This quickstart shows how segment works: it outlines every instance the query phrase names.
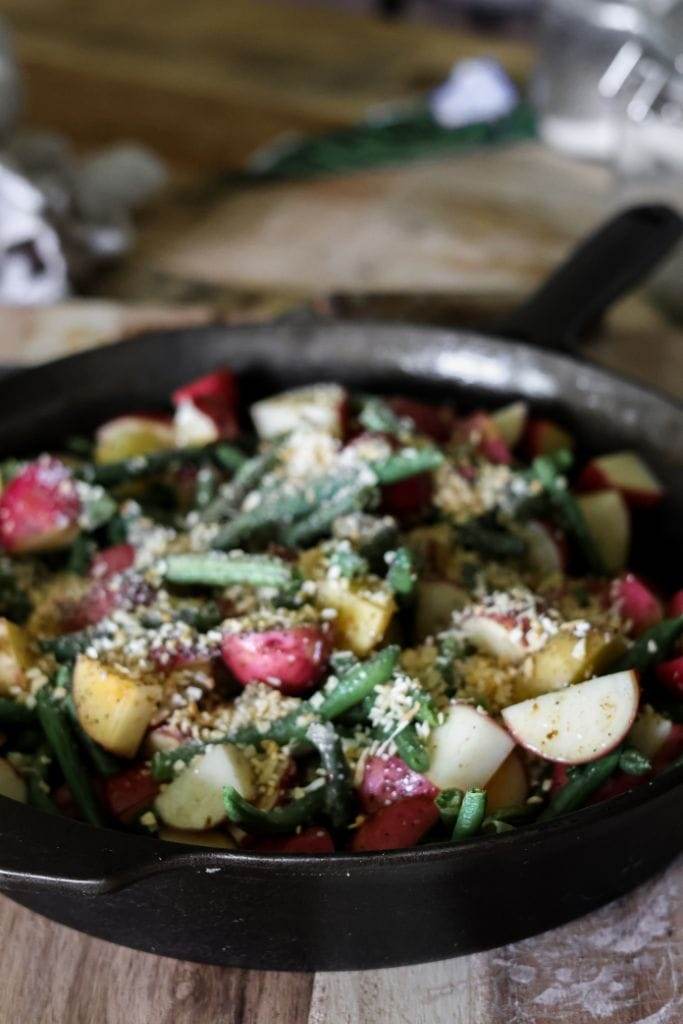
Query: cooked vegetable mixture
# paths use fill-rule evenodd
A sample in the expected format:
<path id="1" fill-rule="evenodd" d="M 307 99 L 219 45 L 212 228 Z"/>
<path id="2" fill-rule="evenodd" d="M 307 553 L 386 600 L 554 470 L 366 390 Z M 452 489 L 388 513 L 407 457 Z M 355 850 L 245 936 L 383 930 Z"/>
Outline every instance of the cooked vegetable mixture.
<path id="1" fill-rule="evenodd" d="M 109 420 L 90 438 L 70 438 L 59 452 L 0 464 L 0 794 L 50 812 L 202 845 L 293 853 L 385 850 L 513 830 L 625 792 L 676 764 L 683 754 L 683 589 L 667 599 L 627 568 L 633 507 L 643 521 L 663 496 L 662 486 L 634 452 L 597 456 L 577 472 L 571 436 L 555 422 L 531 416 L 524 402 L 466 415 L 406 398 L 356 394 L 329 382 L 286 392 L 253 404 L 248 428 L 241 431 L 236 379 L 220 369 L 173 393 L 174 414 L 136 413 Z"/>

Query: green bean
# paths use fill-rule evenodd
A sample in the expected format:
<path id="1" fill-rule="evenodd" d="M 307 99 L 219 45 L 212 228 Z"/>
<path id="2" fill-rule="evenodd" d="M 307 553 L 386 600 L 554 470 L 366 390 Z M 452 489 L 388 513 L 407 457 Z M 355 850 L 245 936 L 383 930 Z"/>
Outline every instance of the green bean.
<path id="1" fill-rule="evenodd" d="M 86 532 L 92 532 L 107 524 L 117 512 L 117 505 L 113 498 L 100 487 L 84 487 L 81 496 L 81 522 Z"/>
<path id="2" fill-rule="evenodd" d="M 233 473 L 238 473 L 248 460 L 244 453 L 234 446 L 225 442 L 220 442 L 208 450 L 219 467 Z"/>
<path id="3" fill-rule="evenodd" d="M 248 555 L 237 553 L 227 553 L 220 551 L 211 551 L 206 553 L 170 555 L 164 561 L 164 577 L 169 582 L 177 584 L 190 584 L 222 587 L 238 584 L 244 584 L 256 587 L 271 587 L 279 589 L 292 583 L 296 579 L 292 565 L 278 558 L 261 555 Z"/>
<path id="4" fill-rule="evenodd" d="M 273 722 L 263 732 L 255 726 L 243 727 L 230 736 L 229 740 L 238 744 L 256 744 L 264 740 L 271 740 L 282 746 L 292 742 L 299 744 L 306 742 L 306 733 L 310 725 L 317 720 L 329 721 L 337 718 L 372 694 L 376 686 L 391 679 L 400 648 L 393 646 L 385 648 L 368 661 L 358 662 L 345 671 L 332 691 L 319 703 L 313 704 L 309 701 L 303 701 L 295 710 Z"/>
<path id="5" fill-rule="evenodd" d="M 546 808 L 540 816 L 539 820 L 550 820 L 561 814 L 568 813 L 581 807 L 592 794 L 596 790 L 618 769 L 623 749 L 620 747 L 597 760 L 577 767 L 572 770 L 567 782 L 555 794 Z"/>
<path id="6" fill-rule="evenodd" d="M 479 830 L 485 818 L 487 795 L 484 790 L 472 789 L 465 792 L 452 835 L 452 841 L 460 841 L 475 835 Z"/>
<path id="7" fill-rule="evenodd" d="M 454 662 L 463 656 L 464 652 L 462 641 L 452 634 L 444 633 L 437 638 L 437 646 L 438 654 L 434 665 L 440 673 L 449 688 L 455 688 L 457 680 Z"/>
<path id="8" fill-rule="evenodd" d="M 524 541 L 519 537 L 507 531 L 489 526 L 476 520 L 472 520 L 457 527 L 457 538 L 463 547 L 470 548 L 493 558 L 519 557 L 524 554 L 525 548 Z"/>
<path id="9" fill-rule="evenodd" d="M 317 709 L 318 715 L 324 720 L 334 719 L 362 700 L 378 686 L 390 679 L 397 663 L 400 650 L 399 646 L 391 645 L 383 649 L 371 658 L 352 667 L 341 677 L 337 685 Z"/>
<path id="10" fill-rule="evenodd" d="M 296 828 L 309 822 L 323 807 L 325 799 L 325 788 L 321 786 L 314 789 L 310 789 L 301 797 L 285 805 L 276 807 L 268 811 L 260 810 L 241 796 L 234 787 L 225 787 L 223 791 L 224 802 L 229 820 L 249 833 L 262 834 L 286 834 L 294 832 Z"/>
<path id="11" fill-rule="evenodd" d="M 367 560 L 349 546 L 348 548 L 340 547 L 336 547 L 330 555 L 328 559 L 330 567 L 334 569 L 339 575 L 345 578 L 352 578 L 365 575 L 370 571 Z"/>
<path id="12" fill-rule="evenodd" d="M 318 508 L 302 519 L 284 528 L 281 533 L 281 541 L 291 548 L 304 546 L 330 531 L 334 521 L 342 516 L 364 509 L 377 500 L 379 492 L 372 486 L 355 484 L 341 489 L 338 495 Z"/>
<path id="13" fill-rule="evenodd" d="M 388 484 L 395 483 L 419 474 L 437 469 L 445 461 L 444 456 L 438 449 L 430 446 L 421 448 L 405 448 L 381 460 L 376 461 L 370 464 L 380 484 Z"/>
<path id="14" fill-rule="evenodd" d="M 63 705 L 68 714 L 77 737 L 82 746 L 88 755 L 96 772 L 103 777 L 110 777 L 117 774 L 121 771 L 121 764 L 119 760 L 92 739 L 81 726 L 72 694 L 68 694 L 64 700 Z"/>
<path id="15" fill-rule="evenodd" d="M 203 752 L 209 744 L 197 741 L 187 743 L 168 751 L 158 751 L 154 753 L 151 762 L 151 774 L 157 782 L 171 782 L 176 776 L 175 764 L 179 762 L 187 765 L 196 755 Z"/>
<path id="16" fill-rule="evenodd" d="M 254 508 L 240 513 L 230 522 L 225 525 L 213 541 L 214 547 L 223 549 L 232 548 L 262 529 L 278 525 L 282 528 L 297 520 L 313 513 L 324 503 L 332 499 L 343 488 L 356 480 L 357 474 L 342 473 L 324 475 L 303 486 L 275 486 L 262 492 L 260 501 Z"/>
<path id="17" fill-rule="evenodd" d="M 66 567 L 67 571 L 82 576 L 86 576 L 90 567 L 94 553 L 97 549 L 95 543 L 86 535 L 81 533 L 73 543 L 69 552 Z"/>
<path id="18" fill-rule="evenodd" d="M 404 547 L 399 547 L 393 554 L 386 577 L 387 584 L 398 596 L 407 597 L 413 593 L 417 579 L 413 557 L 410 551 Z"/>
<path id="19" fill-rule="evenodd" d="M 216 603 L 212 601 L 206 600 L 196 607 L 185 607 L 177 610 L 177 615 L 178 619 L 186 623 L 194 628 L 199 632 L 204 633 L 214 628 L 222 622 L 225 617 Z"/>
<path id="20" fill-rule="evenodd" d="M 65 664 L 75 661 L 79 654 L 83 653 L 92 641 L 93 632 L 91 628 L 51 638 L 40 639 L 40 647 L 42 651 L 53 654 L 54 658 L 59 662 Z"/>
<path id="21" fill-rule="evenodd" d="M 649 759 L 639 751 L 632 747 L 626 747 L 622 752 L 619 759 L 619 769 L 628 775 L 638 776 L 646 774 L 652 770 L 652 765 Z"/>
<path id="22" fill-rule="evenodd" d="M 582 512 L 574 497 L 567 489 L 565 480 L 557 474 L 570 465 L 572 460 L 571 453 L 563 450 L 551 456 L 539 456 L 535 458 L 528 474 L 540 482 L 544 489 L 556 518 L 563 529 L 573 537 L 582 553 L 588 567 L 593 572 L 599 575 L 605 575 L 605 568 L 600 554 L 589 531 Z"/>
<path id="23" fill-rule="evenodd" d="M 392 737 L 399 755 L 410 768 L 422 774 L 428 770 L 430 762 L 429 756 L 424 743 L 417 733 L 415 723 L 411 722 Z"/>
<path id="24" fill-rule="evenodd" d="M 195 464 L 204 460 L 211 450 L 207 447 L 189 447 L 173 449 L 136 456 L 118 462 L 98 464 L 89 463 L 81 467 L 77 472 L 86 482 L 100 484 L 106 486 L 115 486 L 128 481 L 159 474 L 175 466 L 186 464 Z"/>
<path id="25" fill-rule="evenodd" d="M 30 707 L 8 698 L 0 698 L 0 725 L 5 726 L 16 726 L 32 724 L 35 720 L 35 713 Z"/>
<path id="26" fill-rule="evenodd" d="M 195 487 L 194 504 L 195 508 L 200 511 L 205 510 L 210 504 L 215 497 L 217 485 L 217 480 L 216 473 L 212 465 L 205 463 L 198 470 Z"/>
<path id="27" fill-rule="evenodd" d="M 252 491 L 268 472 L 276 465 L 279 455 L 280 445 L 275 444 L 265 452 L 256 455 L 245 461 L 236 473 L 230 485 L 232 498 L 235 504 L 239 504 L 248 493 Z"/>
<path id="28" fill-rule="evenodd" d="M 341 828 L 349 823 L 351 816 L 352 793 L 348 767 L 339 737 L 330 723 L 315 722 L 306 730 L 306 737 L 318 751 L 325 774 L 325 793 L 324 808 L 334 828 Z"/>
<path id="29" fill-rule="evenodd" d="M 60 813 L 58 808 L 50 794 L 46 779 L 47 770 L 49 766 L 49 760 L 44 750 L 36 753 L 29 763 L 22 768 L 22 773 L 27 785 L 29 804 L 47 813 L 56 814 Z"/>
<path id="30" fill-rule="evenodd" d="M 649 670 L 665 658 L 669 650 L 683 631 L 683 615 L 675 618 L 665 619 L 643 632 L 634 643 L 610 668 L 611 673 L 632 669 L 644 672 Z"/>
<path id="31" fill-rule="evenodd" d="M 104 821 L 89 780 L 88 775 L 76 747 L 66 711 L 56 703 L 48 688 L 45 687 L 38 691 L 36 702 L 37 713 L 48 743 L 60 766 L 73 797 L 88 822 L 102 826 Z"/>
<path id="32" fill-rule="evenodd" d="M 457 788 L 442 790 L 435 799 L 435 803 L 439 812 L 443 824 L 451 831 L 455 826 L 462 803 L 464 795 L 463 791 Z"/>
<path id="33" fill-rule="evenodd" d="M 368 396 L 364 398 L 362 408 L 358 416 L 359 423 L 368 431 L 376 432 L 398 436 L 407 432 L 407 425 L 406 421 L 397 416 L 386 402 L 375 396 Z"/>

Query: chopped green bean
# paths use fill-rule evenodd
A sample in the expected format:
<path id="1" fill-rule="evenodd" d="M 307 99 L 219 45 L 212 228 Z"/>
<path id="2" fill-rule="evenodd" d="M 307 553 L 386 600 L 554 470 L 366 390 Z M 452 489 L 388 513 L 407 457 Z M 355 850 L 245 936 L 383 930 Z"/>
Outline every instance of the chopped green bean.
<path id="1" fill-rule="evenodd" d="M 151 761 L 151 774 L 157 782 L 171 782 L 176 776 L 175 763 L 187 764 L 198 754 L 204 751 L 209 744 L 197 741 L 184 744 L 168 751 L 155 751 Z"/>
<path id="2" fill-rule="evenodd" d="M 451 832 L 455 826 L 462 803 L 464 795 L 463 791 L 457 788 L 442 790 L 435 799 L 435 803 L 439 812 L 442 822 Z"/>
<path id="3" fill-rule="evenodd" d="M 352 667 L 341 677 L 336 687 L 326 697 L 317 710 L 318 715 L 324 720 L 334 719 L 362 700 L 379 685 L 389 680 L 396 666 L 400 650 L 397 646 L 393 645 L 383 649 L 371 658 Z"/>
<path id="4" fill-rule="evenodd" d="M 394 552 L 389 565 L 386 580 L 390 588 L 398 595 L 406 597 L 413 593 L 417 579 L 413 557 L 410 551 L 405 547 L 400 547 Z"/>
<path id="5" fill-rule="evenodd" d="M 366 508 L 375 503 L 378 498 L 377 490 L 372 486 L 356 484 L 341 489 L 338 495 L 300 520 L 285 527 L 281 533 L 281 540 L 290 547 L 304 546 L 330 531 L 335 520 L 343 516 Z"/>
<path id="6" fill-rule="evenodd" d="M 314 722 L 306 731 L 306 737 L 318 751 L 325 774 L 325 795 L 324 808 L 334 828 L 341 828 L 348 824 L 351 817 L 351 805 L 352 797 L 351 784 L 347 762 L 344 756 L 340 740 L 333 726 L 329 723 Z"/>
<path id="7" fill-rule="evenodd" d="M 234 787 L 225 787 L 223 791 L 224 801 L 229 820 L 249 833 L 260 834 L 285 834 L 294 832 L 296 828 L 307 823 L 323 808 L 325 800 L 325 786 L 319 786 L 314 789 L 310 789 L 301 797 L 285 805 L 276 807 L 268 811 L 260 810 L 241 796 Z"/>
<path id="8" fill-rule="evenodd" d="M 71 720 L 73 728 L 79 741 L 89 757 L 96 772 L 103 777 L 110 777 L 117 774 L 121 771 L 121 764 L 119 760 L 93 740 L 83 729 L 80 723 L 73 697 L 69 693 L 63 703 L 65 709 Z"/>
<path id="9" fill-rule="evenodd" d="M 457 526 L 457 540 L 465 547 L 479 552 L 493 558 L 509 558 L 520 557 L 524 554 L 525 548 L 524 540 L 506 530 L 490 526 L 475 519 Z"/>
<path id="10" fill-rule="evenodd" d="M 428 770 L 430 762 L 429 756 L 424 743 L 417 733 L 414 722 L 410 722 L 397 733 L 393 737 L 399 755 L 410 768 L 422 774 Z"/>
<path id="11" fill-rule="evenodd" d="M 35 712 L 26 705 L 17 702 L 8 698 L 0 698 L 0 726 L 19 726 L 32 724 L 35 720 Z"/>
<path id="12" fill-rule="evenodd" d="M 215 496 L 218 482 L 215 470 L 212 465 L 206 463 L 201 465 L 197 473 L 195 488 L 194 503 L 195 508 L 200 511 L 205 510 L 210 504 Z"/>
<path id="13" fill-rule="evenodd" d="M 452 835 L 453 841 L 460 841 L 475 835 L 479 830 L 485 818 L 487 795 L 484 790 L 472 789 L 465 792 Z"/>
<path id="14" fill-rule="evenodd" d="M 375 396 L 366 396 L 357 420 L 367 431 L 389 434 L 396 436 L 406 433 L 413 425 L 397 416 L 386 402 Z"/>
<path id="15" fill-rule="evenodd" d="M 51 653 L 58 662 L 65 664 L 75 661 L 79 654 L 84 653 L 91 642 L 93 633 L 92 629 L 90 628 L 51 638 L 46 638 L 40 641 L 40 649 L 47 653 Z"/>
<path id="16" fill-rule="evenodd" d="M 66 566 L 67 571 L 82 576 L 87 575 L 89 569 L 96 549 L 95 543 L 86 535 L 81 532 L 74 542 L 69 552 Z"/>
<path id="17" fill-rule="evenodd" d="M 54 699 L 48 688 L 45 687 L 38 691 L 36 702 L 37 713 L 48 743 L 60 766 L 73 797 L 88 822 L 95 825 L 104 825 L 104 820 L 93 791 L 87 771 L 78 752 L 69 723 L 67 712 Z"/>
<path id="18" fill-rule="evenodd" d="M 618 748 L 605 756 L 595 761 L 579 766 L 572 770 L 567 782 L 555 794 L 546 808 L 540 816 L 539 820 L 549 820 L 559 815 L 573 811 L 581 807 L 592 794 L 596 790 L 618 769 L 623 749 Z"/>
<path id="19" fill-rule="evenodd" d="M 219 442 L 209 450 L 214 460 L 221 468 L 233 473 L 237 473 L 245 464 L 248 460 L 244 453 L 236 447 L 225 442 Z"/>
<path id="20" fill-rule="evenodd" d="M 367 560 L 349 546 L 348 548 L 337 546 L 329 556 L 328 560 L 331 568 L 342 577 L 347 578 L 353 578 L 357 576 L 365 576 L 369 571 L 369 566 Z"/>
<path id="21" fill-rule="evenodd" d="M 636 749 L 632 747 L 626 747 L 621 753 L 618 766 L 620 770 L 629 775 L 638 776 L 646 774 L 652 770 L 652 766 L 651 762 L 646 756 Z"/>
<path id="22" fill-rule="evenodd" d="M 567 490 L 566 481 L 559 473 L 570 465 L 572 460 L 571 453 L 563 450 L 550 456 L 539 456 L 535 458 L 528 474 L 540 482 L 544 489 L 559 525 L 573 537 L 583 556 L 589 569 L 599 575 L 604 575 L 605 569 L 601 556 L 589 531 L 580 507 L 571 493 Z"/>
<path id="23" fill-rule="evenodd" d="M 261 555 L 247 555 L 239 553 L 227 553 L 220 551 L 211 551 L 206 553 L 170 555 L 164 562 L 164 577 L 169 582 L 177 584 L 191 584 L 224 587 L 236 584 L 242 584 L 258 587 L 270 587 L 278 589 L 291 584 L 295 579 L 295 571 L 292 565 L 278 558 Z"/>
<path id="24" fill-rule="evenodd" d="M 381 460 L 376 461 L 370 464 L 380 484 L 384 485 L 398 482 L 416 475 L 437 469 L 444 461 L 444 455 L 436 448 L 427 446 L 420 448 L 405 448 Z"/>
<path id="25" fill-rule="evenodd" d="M 615 672 L 633 669 L 643 672 L 648 671 L 666 657 L 668 652 L 678 638 L 683 632 L 683 615 L 675 618 L 665 619 L 644 631 L 627 651 L 610 667 L 610 671 Z"/>

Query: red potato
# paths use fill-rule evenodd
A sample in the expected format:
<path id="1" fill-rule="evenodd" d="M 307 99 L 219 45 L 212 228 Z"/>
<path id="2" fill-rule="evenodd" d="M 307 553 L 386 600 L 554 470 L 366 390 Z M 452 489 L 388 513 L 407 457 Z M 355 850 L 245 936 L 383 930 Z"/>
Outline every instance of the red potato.
<path id="1" fill-rule="evenodd" d="M 318 682 L 326 667 L 331 649 L 331 635 L 319 627 L 303 625 L 259 632 L 255 631 L 227 634 L 223 638 L 221 650 L 225 664 L 239 682 L 245 684 L 256 681 L 264 682 L 280 690 L 283 694 L 296 696 L 309 690 Z"/>
<path id="2" fill-rule="evenodd" d="M 354 833 L 350 848 L 353 852 L 389 850 L 407 848 L 415 845 L 439 820 L 439 812 L 431 796 L 422 795 L 410 797 L 381 808 L 367 818 Z"/>
<path id="3" fill-rule="evenodd" d="M 308 428 L 339 438 L 346 436 L 349 418 L 348 392 L 336 383 L 319 383 L 288 390 L 254 403 L 250 409 L 253 422 L 259 437 L 263 439 L 273 438 L 303 427 Z"/>
<path id="4" fill-rule="evenodd" d="M 616 573 L 622 570 L 627 562 L 630 547 L 631 533 L 631 520 L 629 510 L 620 492 L 616 490 L 603 490 L 580 495 L 577 501 L 590 535 L 596 547 L 607 572 Z"/>
<path id="5" fill-rule="evenodd" d="M 94 581 L 85 595 L 78 601 L 62 608 L 62 629 L 66 632 L 79 630 L 98 623 L 117 609 L 128 609 L 149 605 L 154 600 L 154 589 L 137 573 L 129 572 L 125 574 Z"/>
<path id="6" fill-rule="evenodd" d="M 630 573 L 613 581 L 609 588 L 609 604 L 615 606 L 621 616 L 631 623 L 631 632 L 636 636 L 657 623 L 663 618 L 663 609 L 661 601 L 643 581 L 633 574 Z"/>
<path id="7" fill-rule="evenodd" d="M 205 445 L 223 439 L 234 439 L 239 431 L 237 411 L 238 396 L 235 376 L 229 370 L 219 370 L 197 379 L 173 392 L 172 400 L 176 410 L 174 422 L 176 444 L 181 447 Z"/>
<path id="8" fill-rule="evenodd" d="M 90 578 L 97 580 L 106 580 L 125 571 L 133 566 L 135 559 L 135 548 L 131 545 L 126 543 L 108 547 L 96 553 L 92 560 L 89 571 Z"/>
<path id="9" fill-rule="evenodd" d="M 170 449 L 174 446 L 174 432 L 171 417 L 165 414 L 143 412 L 120 416 L 106 422 L 99 427 L 95 436 L 95 461 L 99 463 L 111 463 Z"/>
<path id="10" fill-rule="evenodd" d="M 636 674 L 629 670 L 598 677 L 503 708 L 502 717 L 510 733 L 522 747 L 548 760 L 573 764 L 581 764 L 605 755 L 615 748 L 629 732 L 637 713 L 640 693 Z"/>
<path id="11" fill-rule="evenodd" d="M 526 767 L 518 750 L 514 748 L 487 783 L 485 787 L 487 795 L 487 814 L 502 808 L 525 804 L 529 790 L 529 781 Z"/>
<path id="12" fill-rule="evenodd" d="M 548 455 L 565 448 L 572 449 L 574 445 L 574 440 L 572 436 L 555 422 L 549 419 L 531 418 L 528 423 L 523 437 L 523 448 L 526 455 L 531 459 L 541 455 Z"/>
<path id="13" fill-rule="evenodd" d="M 419 796 L 427 796 L 434 799 L 440 791 L 429 779 L 411 769 L 399 756 L 372 756 L 366 761 L 359 793 L 360 803 L 366 813 L 370 814 L 380 809 L 410 797 Z"/>
<path id="14" fill-rule="evenodd" d="M 679 657 L 660 663 L 655 670 L 658 680 L 663 686 L 679 698 L 683 698 L 683 655 Z"/>
<path id="15" fill-rule="evenodd" d="M 69 468 L 57 459 L 46 455 L 30 463 L 9 482 L 0 497 L 0 543 L 5 550 L 12 553 L 22 553 L 52 550 L 65 547 L 72 543 L 78 532 L 78 521 L 81 511 L 81 504 L 74 479 Z"/>
<path id="16" fill-rule="evenodd" d="M 683 590 L 678 590 L 669 600 L 667 607 L 667 617 L 675 618 L 683 615 Z"/>
<path id="17" fill-rule="evenodd" d="M 509 449 L 513 449 L 520 441 L 524 433 L 528 419 L 529 411 L 528 406 L 525 402 L 517 401 L 500 408 L 492 413 L 491 417 L 500 435 Z"/>
<path id="18" fill-rule="evenodd" d="M 456 431 L 456 437 L 474 446 L 484 458 L 495 464 L 508 465 L 513 461 L 512 455 L 493 418 L 484 412 L 477 412 L 461 421 Z"/>
<path id="19" fill-rule="evenodd" d="M 589 490 L 614 489 L 619 491 L 631 506 L 647 507 L 658 503 L 664 497 L 664 488 L 637 454 L 630 452 L 619 452 L 592 459 L 585 467 L 577 483 L 581 490 Z"/>
<path id="20" fill-rule="evenodd" d="M 656 773 L 660 772 L 679 759 L 683 753 L 683 724 L 673 722 L 666 738 L 652 759 L 653 770 Z"/>
<path id="21" fill-rule="evenodd" d="M 549 523 L 539 520 L 530 520 L 523 529 L 523 538 L 526 544 L 526 557 L 530 568 L 544 577 L 565 572 L 568 562 L 568 545 L 565 535 L 561 530 Z"/>
<path id="22" fill-rule="evenodd" d="M 381 490 L 381 512 L 388 515 L 392 515 L 402 521 L 411 516 L 419 513 L 428 506 L 431 499 L 433 488 L 433 481 L 430 473 L 423 473 L 398 482 L 383 486 Z"/>
<path id="23" fill-rule="evenodd" d="M 159 792 L 159 786 L 152 776 L 149 768 L 143 765 L 135 765 L 103 781 L 103 800 L 111 816 L 126 824 L 131 823 L 137 815 L 153 804 Z"/>
<path id="24" fill-rule="evenodd" d="M 294 854 L 328 854 L 336 851 L 332 837 L 326 829 L 319 826 L 312 826 L 294 835 L 284 837 L 280 836 L 264 837 L 254 840 L 248 841 L 245 848 L 258 852 Z"/>
<path id="25" fill-rule="evenodd" d="M 454 410 L 447 406 L 435 406 L 424 404 L 403 396 L 395 396 L 387 399 L 387 404 L 397 416 L 410 419 L 418 432 L 427 436 L 439 443 L 444 443 L 448 441 L 453 431 L 456 420 Z"/>
<path id="26" fill-rule="evenodd" d="M 630 791 L 645 783 L 652 777 L 651 773 L 635 776 L 623 772 L 617 771 L 613 776 L 606 780 L 587 800 L 588 805 L 596 804 Z"/>

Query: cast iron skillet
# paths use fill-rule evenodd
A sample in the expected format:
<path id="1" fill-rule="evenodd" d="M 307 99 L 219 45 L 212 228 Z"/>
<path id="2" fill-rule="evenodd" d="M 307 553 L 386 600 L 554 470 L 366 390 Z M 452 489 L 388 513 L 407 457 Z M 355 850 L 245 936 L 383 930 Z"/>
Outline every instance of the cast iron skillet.
<path id="1" fill-rule="evenodd" d="M 683 847 L 681 769 L 601 806 L 593 806 L 556 821 L 452 847 L 444 844 L 381 854 L 318 856 L 277 856 L 205 850 L 87 826 L 0 798 L 0 887 L 20 903 L 67 925 L 121 944 L 177 958 L 253 968 L 303 970 L 374 968 L 448 957 L 506 943 L 558 925 L 622 894 L 662 867 Z M 625 445 L 640 450 L 669 488 L 669 499 L 634 556 L 649 574 L 666 578 L 680 548 L 683 513 L 683 414 L 674 402 L 603 370 L 524 344 L 464 332 L 403 326 L 307 322 L 230 328 L 217 327 L 152 333 L 125 344 L 86 353 L 21 373 L 0 384 L 0 448 L 7 452 L 52 445 L 71 430 L 86 428 L 117 412 L 162 403 L 175 385 L 227 362 L 244 377 L 247 400 L 273 389 L 325 378 L 379 390 L 395 389 L 468 404 L 523 396 L 568 422 L 587 446 L 597 451 Z M 645 272 L 679 237 L 682 221 L 667 209 L 649 207 L 628 211 L 596 233 L 508 325 L 507 336 L 570 349 L 584 325 Z"/>

